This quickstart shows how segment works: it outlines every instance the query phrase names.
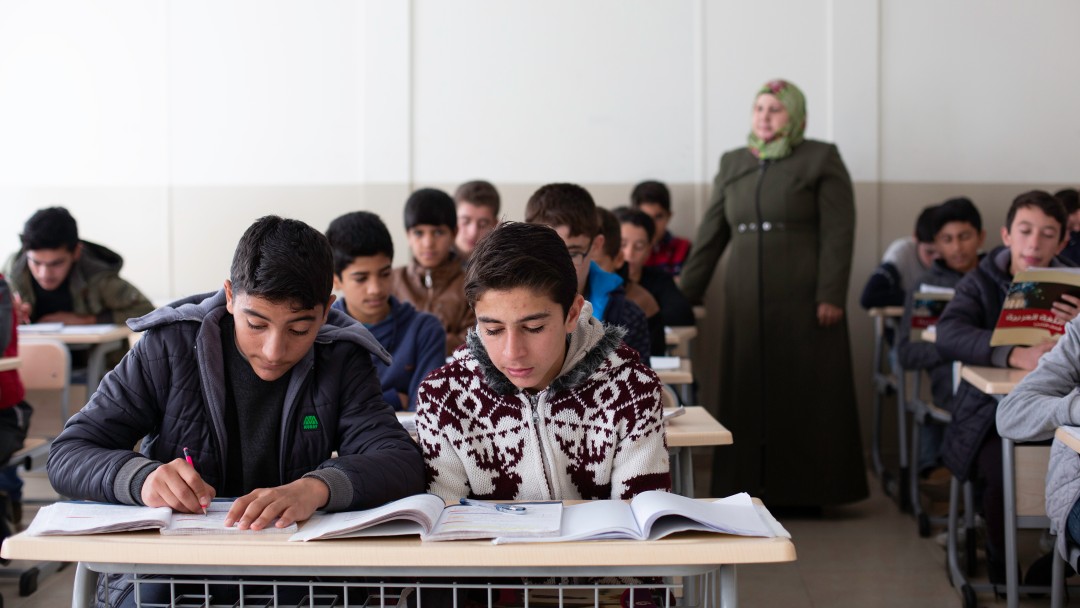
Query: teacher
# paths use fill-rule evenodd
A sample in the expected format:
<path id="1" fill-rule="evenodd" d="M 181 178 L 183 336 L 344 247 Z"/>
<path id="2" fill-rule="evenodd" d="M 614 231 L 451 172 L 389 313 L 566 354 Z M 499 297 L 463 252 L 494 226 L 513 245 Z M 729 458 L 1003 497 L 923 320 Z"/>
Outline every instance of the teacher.
<path id="1" fill-rule="evenodd" d="M 737 439 L 732 447 L 715 451 L 712 496 L 723 496 L 742 491 L 762 498 L 768 506 L 815 514 L 823 507 L 867 498 L 868 491 L 856 409 L 848 331 L 844 311 L 851 263 L 855 219 L 852 183 L 835 144 L 803 139 L 806 122 L 805 97 L 794 84 L 773 79 L 756 93 L 748 145 L 723 154 L 709 206 L 681 276 L 681 288 L 692 302 L 700 303 L 722 254 L 726 253 L 720 275 L 723 282 L 719 418 Z"/>

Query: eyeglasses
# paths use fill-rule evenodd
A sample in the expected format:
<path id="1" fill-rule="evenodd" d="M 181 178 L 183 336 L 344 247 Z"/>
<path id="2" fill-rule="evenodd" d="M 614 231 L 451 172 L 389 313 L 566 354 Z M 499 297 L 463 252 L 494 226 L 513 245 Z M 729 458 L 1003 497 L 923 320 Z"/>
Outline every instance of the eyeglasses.
<path id="1" fill-rule="evenodd" d="M 571 251 L 570 254 L 572 260 L 575 265 L 579 266 L 587 261 L 589 253 L 591 250 L 595 237 L 590 239 L 590 240 L 584 251 L 576 252 Z"/>

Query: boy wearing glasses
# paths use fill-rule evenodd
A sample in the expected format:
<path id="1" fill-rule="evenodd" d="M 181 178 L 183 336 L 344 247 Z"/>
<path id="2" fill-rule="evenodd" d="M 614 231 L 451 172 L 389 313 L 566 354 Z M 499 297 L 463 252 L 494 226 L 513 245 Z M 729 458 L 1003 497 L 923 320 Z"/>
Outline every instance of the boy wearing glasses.
<path id="1" fill-rule="evenodd" d="M 601 233 L 595 204 L 590 194 L 578 184 L 556 183 L 543 186 L 532 195 L 526 205 L 525 218 L 527 223 L 547 225 L 555 230 L 565 243 L 573 261 L 577 276 L 578 293 L 591 303 L 593 316 L 606 324 L 620 326 L 625 329 L 624 342 L 639 353 L 642 362 L 649 362 L 650 344 L 647 320 L 643 311 L 626 297 L 622 277 L 605 271 L 594 261 L 602 252 L 605 238 Z"/>

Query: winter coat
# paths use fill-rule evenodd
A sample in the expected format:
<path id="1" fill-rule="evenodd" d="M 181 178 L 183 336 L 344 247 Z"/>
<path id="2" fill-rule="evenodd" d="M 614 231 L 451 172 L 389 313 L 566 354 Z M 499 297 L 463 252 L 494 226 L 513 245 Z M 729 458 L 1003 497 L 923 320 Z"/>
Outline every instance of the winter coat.
<path id="1" fill-rule="evenodd" d="M 445 357 L 451 355 L 456 348 L 464 343 L 467 332 L 475 325 L 476 321 L 472 307 L 468 305 L 464 292 L 464 272 L 461 261 L 453 254 L 435 269 L 422 268 L 414 259 L 409 266 L 393 269 L 391 294 L 401 301 L 409 302 L 419 310 L 433 315 L 439 319 L 446 333 Z"/>

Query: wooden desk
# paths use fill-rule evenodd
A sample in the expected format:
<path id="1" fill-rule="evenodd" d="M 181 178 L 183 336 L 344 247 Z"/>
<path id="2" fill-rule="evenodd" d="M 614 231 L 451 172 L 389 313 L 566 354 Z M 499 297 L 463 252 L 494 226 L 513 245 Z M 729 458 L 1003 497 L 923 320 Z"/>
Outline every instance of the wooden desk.
<path id="1" fill-rule="evenodd" d="M 733 435 L 702 406 L 685 406 L 685 414 L 670 419 L 665 423 L 666 439 L 669 450 L 669 456 L 673 492 L 690 497 L 694 497 L 694 471 L 692 447 L 720 446 L 733 444 Z"/>
<path id="2" fill-rule="evenodd" d="M 671 327 L 665 327 L 665 344 L 669 353 L 675 356 L 684 357 L 689 357 L 690 351 L 690 343 L 698 334 L 698 329 L 694 326 L 675 326 Z"/>
<path id="3" fill-rule="evenodd" d="M 101 332 L 78 333 L 78 326 L 69 326 L 60 332 L 38 333 L 20 333 L 19 341 L 31 341 L 38 338 L 59 340 L 68 346 L 72 350 L 81 350 L 85 349 L 89 351 L 86 372 L 87 395 L 88 399 L 96 390 L 99 383 L 105 372 L 105 355 L 124 347 L 131 331 L 125 325 L 116 325 L 107 331 Z"/>
<path id="4" fill-rule="evenodd" d="M 97 572 L 206 576 L 399 577 L 401 583 L 421 577 L 473 578 L 475 583 L 500 577 L 560 577 L 645 576 L 707 578 L 720 584 L 687 585 L 686 590 L 707 590 L 709 596 L 694 605 L 736 606 L 735 564 L 789 562 L 797 559 L 793 543 L 787 538 L 744 537 L 702 533 L 682 533 L 657 541 L 604 541 L 494 545 L 487 541 L 421 542 L 417 536 L 359 538 L 309 542 L 287 542 L 288 535 L 246 536 L 163 536 L 155 532 L 56 537 L 29 537 L 23 532 L 4 541 L 0 555 L 9 559 L 78 561 L 72 606 L 93 606 Z"/>
<path id="5" fill-rule="evenodd" d="M 1075 452 L 1080 453 L 1080 427 L 1059 427 L 1055 432 L 1055 438 L 1059 440 Z"/>
<path id="6" fill-rule="evenodd" d="M 18 357 L 2 357 L 0 360 L 0 372 L 5 371 L 9 371 L 17 369 L 21 366 L 21 359 Z"/>
<path id="7" fill-rule="evenodd" d="M 681 397 L 684 404 L 693 403 L 692 392 L 693 377 L 691 360 L 687 358 L 680 358 L 679 367 L 675 369 L 658 370 L 654 370 L 662 383 L 672 385 L 680 386 Z"/>
<path id="8" fill-rule="evenodd" d="M 1030 371 L 1011 368 L 1004 368 L 962 365 L 960 374 L 962 380 L 966 381 L 983 393 L 993 396 L 1002 396 L 1009 393 Z"/>

